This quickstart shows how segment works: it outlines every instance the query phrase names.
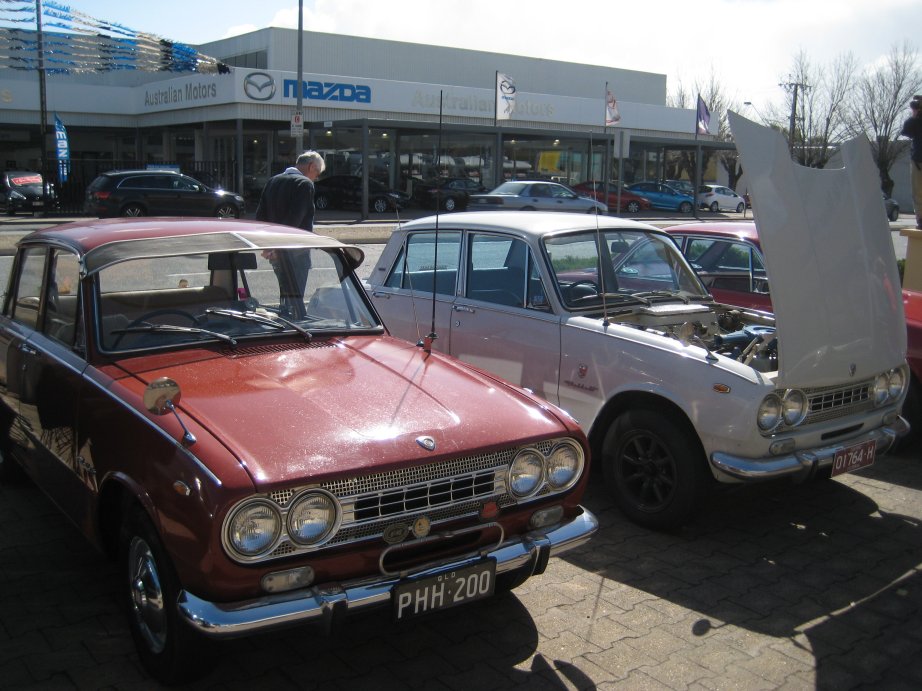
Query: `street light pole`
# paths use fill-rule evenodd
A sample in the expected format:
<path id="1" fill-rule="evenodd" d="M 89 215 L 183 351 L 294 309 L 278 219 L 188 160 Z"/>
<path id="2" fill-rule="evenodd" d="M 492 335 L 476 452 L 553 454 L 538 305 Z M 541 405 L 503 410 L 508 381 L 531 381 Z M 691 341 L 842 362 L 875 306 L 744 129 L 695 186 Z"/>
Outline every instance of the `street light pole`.
<path id="1" fill-rule="evenodd" d="M 805 90 L 809 88 L 808 84 L 797 82 L 779 83 L 782 88 L 792 91 L 792 107 L 789 126 L 789 148 L 793 157 L 794 149 L 794 138 L 796 126 L 797 108 L 798 94 L 799 90 Z"/>
<path id="2" fill-rule="evenodd" d="M 297 68 L 297 112 L 301 117 L 302 127 L 297 131 L 295 145 L 295 156 L 299 155 L 303 150 L 303 113 L 302 109 L 303 99 L 303 0 L 299 0 L 298 7 L 298 31 Z"/>
<path id="3" fill-rule="evenodd" d="M 46 88 L 46 77 L 44 63 L 44 41 L 42 23 L 42 13 L 41 0 L 36 0 L 37 54 L 40 97 L 40 172 L 43 180 L 42 191 L 43 209 L 47 208 L 47 202 L 48 176 L 46 170 L 47 149 L 46 138 L 47 109 Z"/>

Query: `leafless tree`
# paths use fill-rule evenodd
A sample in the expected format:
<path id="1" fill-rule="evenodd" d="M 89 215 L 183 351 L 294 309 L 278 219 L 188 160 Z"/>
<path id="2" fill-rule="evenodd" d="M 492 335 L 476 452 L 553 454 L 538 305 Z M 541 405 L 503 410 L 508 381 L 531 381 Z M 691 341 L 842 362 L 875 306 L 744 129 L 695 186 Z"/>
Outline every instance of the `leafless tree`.
<path id="1" fill-rule="evenodd" d="M 881 64 L 866 71 L 858 78 L 850 109 L 851 117 L 848 129 L 852 136 L 866 134 L 870 140 L 874 157 L 878 167 L 883 191 L 889 195 L 892 191 L 894 184 L 890 171 L 894 163 L 908 147 L 908 141 L 897 139 L 904 119 L 908 116 L 907 106 L 912 96 L 922 92 L 922 72 L 920 68 L 918 50 L 907 40 L 901 45 L 894 45 L 887 57 Z"/>
<path id="2" fill-rule="evenodd" d="M 795 117 L 793 133 L 789 125 L 786 131 L 791 147 L 793 158 L 805 166 L 824 168 L 835 150 L 835 146 L 847 134 L 848 112 L 848 101 L 856 83 L 857 61 L 850 52 L 838 56 L 830 66 L 818 66 L 811 63 L 806 53 L 802 50 L 794 58 L 792 69 L 782 83 L 786 90 L 788 111 Z"/>

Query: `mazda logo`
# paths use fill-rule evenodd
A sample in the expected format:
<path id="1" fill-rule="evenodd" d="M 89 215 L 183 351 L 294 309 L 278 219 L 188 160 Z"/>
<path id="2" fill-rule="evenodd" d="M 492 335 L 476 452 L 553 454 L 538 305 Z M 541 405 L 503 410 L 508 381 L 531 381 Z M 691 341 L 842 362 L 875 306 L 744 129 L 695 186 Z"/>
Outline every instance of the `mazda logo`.
<path id="1" fill-rule="evenodd" d="M 516 88 L 512 82 L 508 80 L 504 79 L 500 81 L 500 92 L 505 95 L 511 95 L 516 93 Z"/>
<path id="2" fill-rule="evenodd" d="M 250 99 L 258 101 L 267 101 L 273 98 L 276 92 L 275 82 L 273 77 L 269 74 L 265 72 L 251 72 L 244 79 L 244 92 Z"/>

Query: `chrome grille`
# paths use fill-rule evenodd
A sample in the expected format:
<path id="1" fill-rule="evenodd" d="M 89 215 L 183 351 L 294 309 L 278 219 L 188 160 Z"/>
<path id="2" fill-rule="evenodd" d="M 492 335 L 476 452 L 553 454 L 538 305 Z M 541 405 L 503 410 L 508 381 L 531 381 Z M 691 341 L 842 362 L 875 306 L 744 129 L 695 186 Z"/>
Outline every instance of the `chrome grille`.
<path id="1" fill-rule="evenodd" d="M 804 390 L 809 402 L 809 408 L 804 424 L 816 423 L 846 416 L 873 408 L 873 401 L 872 397 L 873 381 L 866 381 L 854 385 L 846 386 L 825 387 L 818 389 L 808 389 Z"/>

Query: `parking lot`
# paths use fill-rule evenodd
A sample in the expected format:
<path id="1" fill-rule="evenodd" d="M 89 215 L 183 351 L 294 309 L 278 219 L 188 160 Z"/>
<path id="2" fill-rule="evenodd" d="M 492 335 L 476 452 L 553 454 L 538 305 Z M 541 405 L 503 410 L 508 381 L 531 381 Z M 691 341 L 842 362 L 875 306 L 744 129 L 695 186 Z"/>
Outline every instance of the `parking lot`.
<path id="1" fill-rule="evenodd" d="M 509 595 L 438 615 L 411 626 L 393 627 L 387 612 L 356 618 L 331 637 L 322 639 L 303 627 L 224 643 L 215 651 L 217 667 L 192 688 L 355 689 L 775 689 L 917 689 L 922 683 L 922 464 L 918 450 L 883 459 L 858 474 L 802 486 L 776 483 L 719 492 L 704 515 L 679 533 L 654 533 L 625 522 L 602 491 L 597 473 L 585 503 L 600 517 L 601 531 L 584 547 L 552 562 L 546 572 Z M 0 638 L 0 686 L 7 688 L 155 688 L 141 673 L 124 617 L 115 604 L 115 572 L 33 485 L 0 486 Z"/>

